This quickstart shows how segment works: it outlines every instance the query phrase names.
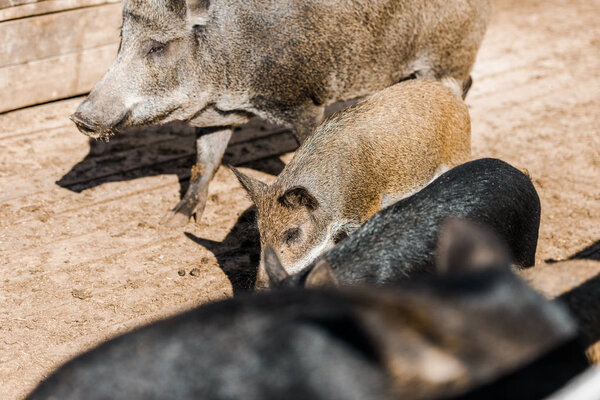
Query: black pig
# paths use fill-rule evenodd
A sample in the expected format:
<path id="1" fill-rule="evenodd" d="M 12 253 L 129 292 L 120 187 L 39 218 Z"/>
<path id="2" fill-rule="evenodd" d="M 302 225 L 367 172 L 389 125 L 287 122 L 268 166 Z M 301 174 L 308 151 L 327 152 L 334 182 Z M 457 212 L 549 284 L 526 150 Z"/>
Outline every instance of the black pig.
<path id="1" fill-rule="evenodd" d="M 431 272 L 435 264 L 435 252 L 440 226 L 447 218 L 465 218 L 488 226 L 508 245 L 514 263 L 521 267 L 534 266 L 541 212 L 539 197 L 529 177 L 510 165 L 497 159 L 486 158 L 465 163 L 448 171 L 413 196 L 401 200 L 378 213 L 348 238 L 296 274 L 288 276 L 273 252 L 264 255 L 263 264 L 269 276 L 270 287 L 284 286 L 317 285 L 338 282 L 342 284 L 368 283 L 373 284 L 390 284 L 414 275 Z"/>

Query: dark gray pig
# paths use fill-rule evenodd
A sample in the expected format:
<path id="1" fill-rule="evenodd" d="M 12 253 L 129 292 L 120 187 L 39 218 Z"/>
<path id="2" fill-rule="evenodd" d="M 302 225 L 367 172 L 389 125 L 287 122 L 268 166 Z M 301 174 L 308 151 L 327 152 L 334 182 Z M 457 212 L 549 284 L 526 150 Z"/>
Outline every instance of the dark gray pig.
<path id="1" fill-rule="evenodd" d="M 339 291 L 307 290 L 276 291 L 231 299 L 203 306 L 170 319 L 150 325 L 110 341 L 70 361 L 37 387 L 28 398 L 32 400 L 111 399 L 244 399 L 248 400 L 291 399 L 418 399 L 457 394 L 516 368 L 571 340 L 576 334 L 575 325 L 562 307 L 543 299 L 511 272 L 508 263 L 509 258 L 499 241 L 486 231 L 458 222 L 445 229 L 443 245 L 439 252 L 443 270 L 435 275 L 404 282 L 397 288 L 347 288 Z M 571 370 L 549 368 L 542 371 L 547 382 Z M 578 361 L 582 351 L 571 357 Z"/>
<path id="2" fill-rule="evenodd" d="M 297 274 L 288 275 L 273 252 L 264 256 L 263 264 L 269 277 L 270 287 L 328 284 L 326 283 L 355 284 L 359 283 L 384 284 L 395 283 L 410 276 L 433 271 L 435 263 L 435 252 L 440 226 L 447 218 L 465 218 L 488 226 L 507 244 L 512 254 L 513 263 L 521 267 L 534 266 L 540 220 L 540 200 L 530 178 L 519 170 L 500 160 L 487 158 L 465 163 L 446 172 L 416 194 L 400 201 L 379 212 L 348 238 L 327 252 Z M 265 284 L 257 281 L 257 288 Z"/>
<path id="3" fill-rule="evenodd" d="M 197 141 L 197 163 L 192 170 L 191 184 L 183 199 L 163 221 L 170 226 L 184 225 L 194 212 L 198 218 L 204 209 L 208 184 L 217 170 L 232 133 L 230 127 L 246 123 L 251 117 L 256 116 L 292 129 L 299 143 L 320 123 L 327 105 L 364 96 L 408 78 L 453 79 L 465 92 L 470 85 L 469 75 L 486 28 L 489 0 L 245 0 L 123 0 L 123 22 L 119 52 L 108 71 L 73 115 L 72 119 L 81 131 L 94 138 L 105 138 L 127 127 L 187 120 L 193 126 L 214 128 L 203 130 Z"/>

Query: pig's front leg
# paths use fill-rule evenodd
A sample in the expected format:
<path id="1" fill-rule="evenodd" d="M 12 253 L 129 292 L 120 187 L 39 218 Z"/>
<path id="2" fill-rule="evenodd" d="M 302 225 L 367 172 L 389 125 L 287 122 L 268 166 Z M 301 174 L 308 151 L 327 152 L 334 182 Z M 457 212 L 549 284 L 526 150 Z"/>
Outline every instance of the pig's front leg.
<path id="1" fill-rule="evenodd" d="M 201 129 L 196 140 L 197 158 L 197 163 L 191 168 L 190 185 L 182 200 L 170 211 L 161 219 L 161 224 L 170 227 L 181 227 L 187 224 L 192 215 L 196 213 L 196 221 L 200 221 L 202 215 L 206 204 L 208 188 L 210 182 L 213 178 L 221 162 L 229 141 L 233 132 L 233 128 L 221 128 L 217 129 Z"/>

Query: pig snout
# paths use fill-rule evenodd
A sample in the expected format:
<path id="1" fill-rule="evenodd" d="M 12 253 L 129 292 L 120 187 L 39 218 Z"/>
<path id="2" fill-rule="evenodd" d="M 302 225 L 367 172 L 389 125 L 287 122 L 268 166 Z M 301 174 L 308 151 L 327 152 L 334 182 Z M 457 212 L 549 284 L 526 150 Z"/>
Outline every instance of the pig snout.
<path id="1" fill-rule="evenodd" d="M 75 113 L 70 116 L 71 119 L 82 133 L 93 138 L 100 138 L 109 136 L 117 131 L 124 123 L 128 119 L 129 112 L 120 101 L 113 99 L 109 99 L 102 101 L 98 101 L 97 97 L 92 94 L 78 107 Z"/>

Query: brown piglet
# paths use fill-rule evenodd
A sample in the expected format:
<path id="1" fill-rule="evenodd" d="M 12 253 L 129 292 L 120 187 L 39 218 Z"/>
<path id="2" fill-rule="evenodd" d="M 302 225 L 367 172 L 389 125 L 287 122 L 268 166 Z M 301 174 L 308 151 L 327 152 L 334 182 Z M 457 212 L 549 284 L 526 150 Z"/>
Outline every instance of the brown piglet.
<path id="1" fill-rule="evenodd" d="M 391 86 L 332 116 L 318 127 L 299 148 L 290 162 L 273 182 L 268 185 L 231 168 L 257 207 L 257 218 L 262 252 L 268 246 L 273 247 L 287 273 L 298 272 L 318 256 L 348 236 L 379 210 L 418 191 L 446 170 L 467 161 L 470 155 L 470 120 L 468 110 L 451 79 L 442 83 L 432 80 L 414 79 Z M 267 283 L 262 254 L 256 286 L 261 287 Z"/>

